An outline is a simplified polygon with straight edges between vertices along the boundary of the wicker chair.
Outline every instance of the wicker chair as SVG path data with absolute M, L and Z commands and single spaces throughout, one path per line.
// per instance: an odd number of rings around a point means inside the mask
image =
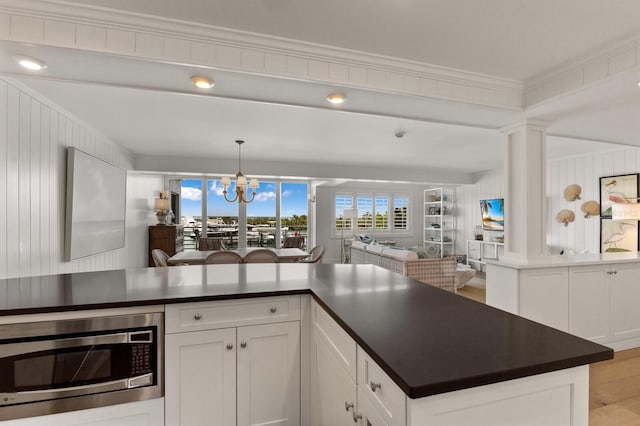
M 320 245 L 313 247 L 310 252 L 310 256 L 306 258 L 300 260 L 299 263 L 321 263 L 322 258 L 324 254 L 325 250 L 324 246 Z
M 243 258 L 237 253 L 233 251 L 218 251 L 210 254 L 205 260 L 205 264 L 238 264 L 243 263 Z
M 155 266 L 158 267 L 167 267 L 168 265 L 167 260 L 170 256 L 167 253 L 160 249 L 153 249 L 151 252 L 152 258 Z
M 251 251 L 245 255 L 244 259 L 244 263 L 278 263 L 278 258 L 275 252 L 268 249 L 257 249 Z
M 281 248 L 294 248 L 303 249 L 305 244 L 305 237 L 303 236 L 286 236 L 283 243 Z
M 217 238 L 201 237 L 199 239 L 198 250 L 201 251 L 224 250 L 228 250 L 221 238 Z

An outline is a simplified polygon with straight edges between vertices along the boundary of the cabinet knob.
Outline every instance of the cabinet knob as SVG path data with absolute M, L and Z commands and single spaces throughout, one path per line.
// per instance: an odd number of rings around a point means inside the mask
M 277 308 L 274 306 L 273 305 L 270 309 L 270 313 L 272 313 L 272 314 L 277 312 Z
M 241 342 L 240 346 L 242 347 L 240 348 L 245 348 L 247 347 L 247 343 L 245 342 Z
M 377 390 L 375 389 L 381 389 L 381 383 L 377 382 L 375 382 L 371 381 L 370 384 L 371 391 L 374 392 Z
M 200 313 L 196 313 L 194 316 L 195 321 L 196 320 L 200 320 L 202 317 Z
M 233 348 L 233 344 L 227 344 L 226 347 L 227 350 L 232 350 Z
M 354 404 L 354 403 L 346 401 L 345 402 L 345 409 L 347 412 L 351 409 L 355 407 Z
M 355 413 L 355 410 L 353 414 L 353 419 L 354 423 L 357 423 L 359 419 L 362 419 L 363 417 L 361 413 Z

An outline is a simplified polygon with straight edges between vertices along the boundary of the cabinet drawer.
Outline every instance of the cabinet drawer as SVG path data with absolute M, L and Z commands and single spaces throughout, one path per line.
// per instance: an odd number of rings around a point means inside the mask
M 222 301 L 189 303 L 183 304 L 167 305 L 165 311 L 165 325 L 166 333 L 174 333 L 248 325 L 261 324 L 300 320 L 300 296 L 285 296 L 277 297 L 226 300 Z
M 326 342 L 337 357 L 341 366 L 346 370 L 354 381 L 356 381 L 356 343 L 347 333 L 343 328 L 334 321 L 324 309 L 313 300 L 312 303 L 312 320 L 314 331 L 325 339 Z
M 357 351 L 358 374 L 357 381 L 359 387 L 373 405 L 382 416 L 387 424 L 391 426 L 400 425 L 405 425 L 406 417 L 406 397 L 404 393 L 370 357 L 363 349 L 358 346 Z

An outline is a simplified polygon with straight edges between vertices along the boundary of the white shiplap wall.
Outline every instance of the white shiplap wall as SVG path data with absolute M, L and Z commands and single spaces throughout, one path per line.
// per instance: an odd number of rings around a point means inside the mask
M 556 254 L 562 249 L 576 253 L 580 253 L 586 250 L 591 253 L 598 253 L 600 249 L 600 221 L 598 217 L 585 218 L 580 209 L 583 202 L 593 199 L 600 203 L 599 194 L 599 177 L 640 172 L 640 148 L 624 148 L 605 152 L 587 154 L 551 160 L 547 163 L 547 195 L 548 199 L 547 242 L 552 254 Z M 570 203 L 564 199 L 564 189 L 569 185 L 576 183 L 582 187 L 581 199 Z M 569 209 L 575 211 L 576 219 L 566 227 L 556 221 L 555 217 L 561 209 Z
M 600 245 L 600 221 L 598 217 L 585 218 L 580 209 L 583 202 L 590 200 L 599 201 L 599 177 L 640 172 L 640 148 L 623 148 L 604 152 L 596 152 L 549 160 L 547 166 L 546 192 L 547 196 L 547 243 L 550 254 L 559 254 L 560 250 L 578 254 L 583 252 L 598 253 Z M 459 199 L 464 200 L 459 206 L 460 220 L 464 234 L 460 239 L 462 241 L 473 238 L 474 227 L 481 225 L 481 217 L 479 200 L 489 198 L 502 198 L 504 193 L 502 168 L 482 174 L 474 185 L 463 185 L 459 191 Z M 582 188 L 581 200 L 569 202 L 564 199 L 564 190 L 569 184 L 579 184 Z M 574 211 L 577 219 L 566 227 L 556 221 L 556 214 L 563 209 L 569 209 Z
M 0 79 L 0 278 L 6 278 L 123 268 L 127 263 L 127 248 L 120 249 L 69 262 L 63 261 L 66 178 L 66 147 L 73 146 L 106 161 L 128 170 L 133 167 L 133 155 L 90 127 L 16 82 Z M 129 194 L 128 205 L 132 201 Z

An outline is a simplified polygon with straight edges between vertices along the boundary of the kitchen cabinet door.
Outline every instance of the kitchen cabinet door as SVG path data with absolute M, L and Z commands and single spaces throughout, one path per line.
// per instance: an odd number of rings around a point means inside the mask
M 172 334 L 165 336 L 165 382 L 166 424 L 174 426 L 236 426 L 236 328 L 215 330 Z
M 354 422 L 353 418 L 356 408 L 356 384 L 340 363 L 337 356 L 318 331 L 314 330 L 312 337 L 311 384 L 312 426 L 353 426 Z
M 578 336 L 600 343 L 604 343 L 609 340 L 610 290 L 610 283 L 607 265 L 597 265 L 595 266 L 582 266 L 569 268 L 569 332 Z
M 611 288 L 611 329 L 612 333 L 611 340 L 614 341 L 640 337 L 640 286 L 638 280 L 640 273 L 640 267 L 633 264 L 614 264 L 610 266 Z
M 356 414 L 356 418 L 358 422 L 358 426 L 388 426 L 381 415 L 380 415 L 361 388 L 358 388 L 358 409 Z
M 241 327 L 237 328 L 237 364 L 238 426 L 268 425 L 273 426 L 298 426 L 300 422 L 300 337 L 299 322 L 280 323 Z

